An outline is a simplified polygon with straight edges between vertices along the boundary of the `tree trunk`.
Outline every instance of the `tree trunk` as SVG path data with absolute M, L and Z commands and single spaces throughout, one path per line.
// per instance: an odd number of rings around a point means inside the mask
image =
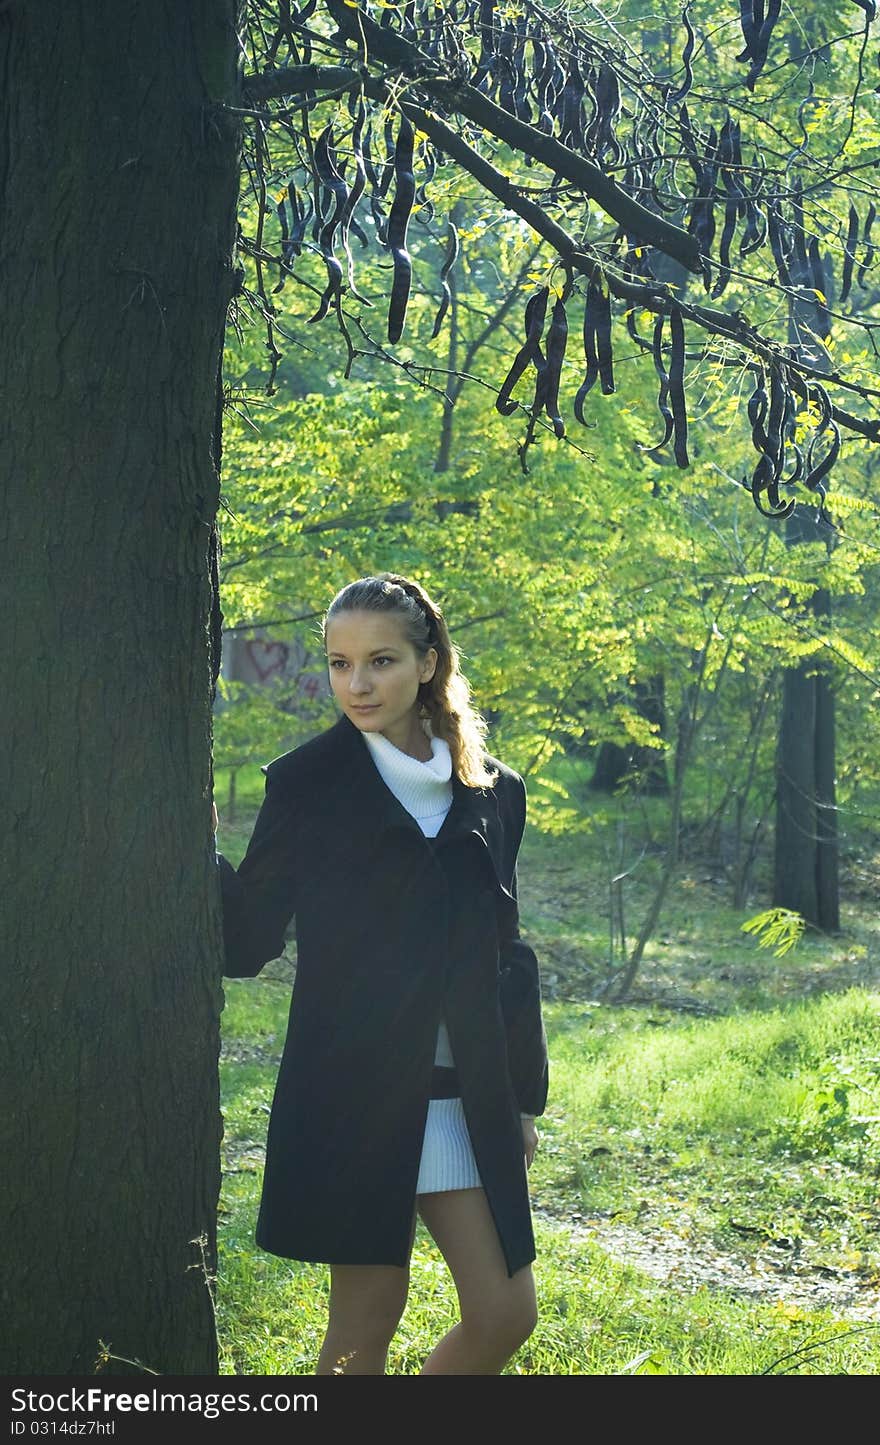
M 217 1373 L 213 1294 L 221 1125 L 217 1079 L 222 940 L 211 828 L 211 697 L 218 604 L 211 585 L 213 525 L 219 495 L 217 413 L 226 308 L 232 292 L 239 137 L 217 106 L 238 96 L 237 1 L 73 0 L 32 5 L 13 0 L 0 11 L 0 199 L 4 230 L 0 251 L 1 531 L 3 535 L 4 702 L 0 1023 L 3 1057 L 0 1305 L 3 1321 L 0 1369 L 8 1374 L 90 1373 L 103 1354 L 103 1372 Z
M 777 754 L 777 785 L 773 905 L 799 912 L 807 922 L 828 933 L 839 930 L 839 865 L 835 781 L 835 711 L 833 690 L 825 666 L 812 658 L 784 672 L 782 711 Z M 811 602 L 814 616 L 830 619 L 831 599 L 826 589 L 818 589 Z M 787 542 L 796 545 L 806 539 L 796 510 L 788 524 Z M 804 523 L 815 534 L 813 523 Z
M 666 767 L 665 755 L 657 749 L 631 743 L 625 746 L 607 741 L 600 745 L 589 786 L 594 791 L 615 793 L 627 777 L 636 774 L 633 780 L 635 789 L 649 795 L 669 795 L 669 783 Z M 658 737 L 662 739 L 666 732 L 665 677 L 658 673 L 645 682 L 636 682 L 633 696 L 625 700 L 632 701 L 637 713 L 658 728 Z
M 826 932 L 837 933 L 840 927 L 839 906 L 839 859 L 836 794 L 835 698 L 827 671 L 820 670 L 814 680 L 816 696 L 815 723 L 816 835 L 816 894 L 818 927 Z M 814 599 L 814 613 L 830 617 L 830 596 L 823 588 Z
M 822 660 L 809 659 L 784 673 L 782 714 L 777 757 L 777 802 L 773 904 L 799 912 L 807 922 L 827 932 L 838 927 L 838 858 L 835 804 L 834 701 Z M 818 280 L 802 245 L 792 256 L 789 310 L 789 342 L 796 357 L 822 370 L 831 370 L 828 351 L 822 339 L 826 324 L 817 305 L 817 285 L 829 288 L 830 281 Z M 834 544 L 834 533 L 820 517 L 816 518 L 799 504 L 786 522 L 786 545 L 819 544 L 828 549 Z M 819 588 L 812 599 L 813 615 L 828 620 L 831 614 L 830 593 Z M 800 50 L 801 41 L 792 28 L 787 37 L 791 55 Z M 806 17 L 802 33 L 815 33 L 815 16 Z
M 816 889 L 816 808 L 815 763 L 816 729 L 815 723 L 816 695 L 814 678 L 807 675 L 810 663 L 783 672 L 782 710 L 777 752 L 777 795 L 773 905 L 794 910 L 814 925 L 818 920 Z

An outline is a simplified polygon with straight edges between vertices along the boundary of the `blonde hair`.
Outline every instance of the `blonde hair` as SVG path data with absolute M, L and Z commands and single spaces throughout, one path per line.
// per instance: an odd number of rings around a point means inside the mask
M 421 659 L 432 646 L 437 651 L 437 663 L 431 679 L 419 685 L 418 696 L 420 715 L 429 719 L 433 734 L 444 739 L 449 746 L 455 771 L 464 784 L 473 787 L 493 787 L 499 773 L 487 768 L 485 743 L 488 727 L 486 720 L 472 704 L 470 684 L 460 668 L 461 651 L 452 640 L 440 607 L 418 582 L 395 573 L 383 572 L 350 582 L 336 594 L 323 616 L 322 631 L 325 644 L 328 623 L 342 612 L 357 611 L 390 612 L 399 618 L 405 636 Z

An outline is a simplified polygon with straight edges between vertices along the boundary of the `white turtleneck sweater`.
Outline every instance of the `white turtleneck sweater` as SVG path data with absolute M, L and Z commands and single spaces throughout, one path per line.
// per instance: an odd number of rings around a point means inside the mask
M 363 736 L 383 781 L 417 822 L 425 836 L 432 837 L 437 835 L 452 804 L 452 764 L 451 753 L 447 741 L 431 734 L 430 723 L 423 724 L 431 744 L 432 758 L 424 762 L 401 750 L 380 732 L 362 732 Z M 440 1021 L 434 1063 L 439 1066 L 454 1067 L 454 1060 L 445 1023 Z

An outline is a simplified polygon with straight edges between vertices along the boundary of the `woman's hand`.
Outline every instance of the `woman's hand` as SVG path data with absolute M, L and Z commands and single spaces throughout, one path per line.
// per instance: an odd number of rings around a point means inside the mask
M 524 1150 L 527 1168 L 531 1167 L 539 1141 L 539 1135 L 533 1119 L 524 1117 L 521 1120 Z
M 212 813 L 211 815 L 212 827 L 214 834 L 216 834 L 219 820 L 216 805 L 212 800 Z

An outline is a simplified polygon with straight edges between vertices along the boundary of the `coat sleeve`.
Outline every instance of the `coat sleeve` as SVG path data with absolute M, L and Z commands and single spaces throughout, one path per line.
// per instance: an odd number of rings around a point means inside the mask
M 538 1117 L 544 1112 L 548 1091 L 548 1059 L 546 1037 L 542 1015 L 539 967 L 535 953 L 520 934 L 518 906 L 501 942 L 499 958 L 500 974 L 499 986 L 502 1012 L 506 1031 L 510 1073 L 520 1112 Z M 519 806 L 522 826 L 517 822 L 517 836 L 520 840 L 525 823 L 526 793 L 524 782 L 520 778 L 521 798 Z M 517 903 L 517 867 L 515 858 L 509 890 Z
M 218 875 L 222 902 L 225 961 L 223 973 L 231 977 L 254 977 L 267 962 L 280 956 L 284 949 L 286 931 L 296 908 L 295 814 L 288 790 L 273 774 L 270 765 L 266 778 L 266 791 L 245 855 L 237 870 L 221 853 L 217 853 Z

